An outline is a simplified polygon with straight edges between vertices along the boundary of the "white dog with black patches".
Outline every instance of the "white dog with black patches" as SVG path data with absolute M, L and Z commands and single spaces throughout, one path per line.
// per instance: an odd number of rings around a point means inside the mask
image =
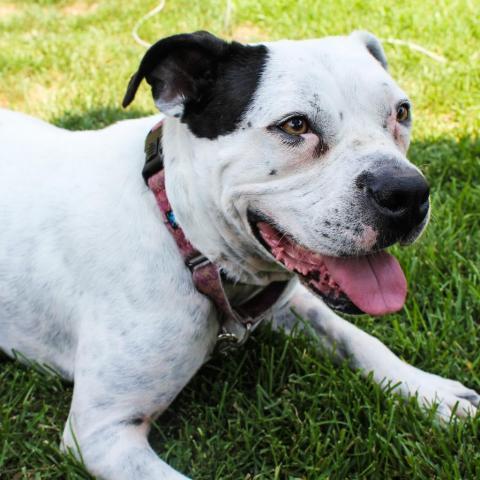
M 390 381 L 403 396 L 417 394 L 421 405 L 439 402 L 438 415 L 447 420 L 453 411 L 462 417 L 476 412 L 480 395 L 459 383 L 420 370 L 401 361 L 383 344 L 337 316 L 331 309 L 380 315 L 402 309 L 406 294 L 406 281 L 398 262 L 383 249 L 395 243 L 410 244 L 421 234 L 429 217 L 429 188 L 423 176 L 406 158 L 410 132 L 410 105 L 406 95 L 389 76 L 383 49 L 376 38 L 364 32 L 318 40 L 286 41 L 248 46 L 225 42 L 203 31 L 161 40 L 147 52 L 127 91 L 123 105 L 129 105 L 144 77 L 151 86 L 155 103 L 164 115 L 162 139 L 166 192 L 176 222 L 192 245 L 221 270 L 229 301 L 234 307 L 274 282 L 290 282 L 271 313 L 276 323 L 291 324 L 291 308 L 311 322 L 323 347 L 385 384 Z M 0 348 L 10 355 L 20 352 L 23 356 L 49 365 L 74 382 L 73 400 L 63 439 L 64 446 L 80 453 L 90 473 L 111 480 L 186 478 L 158 458 L 146 441 L 151 419 L 162 413 L 211 354 L 226 317 L 207 296 L 198 291 L 175 238 L 140 175 L 144 161 L 144 138 L 158 117 L 124 121 L 99 131 L 68 132 L 22 114 L 0 111 Z

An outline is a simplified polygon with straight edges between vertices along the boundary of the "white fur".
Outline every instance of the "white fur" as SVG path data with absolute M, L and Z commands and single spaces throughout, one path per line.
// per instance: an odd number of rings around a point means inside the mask
M 0 348 L 9 354 L 15 352 L 51 366 L 75 383 L 72 405 L 64 436 L 64 446 L 75 450 L 77 441 L 88 470 L 106 480 L 186 478 L 161 461 L 149 447 L 146 437 L 150 420 L 164 411 L 213 350 L 219 326 L 218 315 L 208 299 L 196 291 L 176 245 L 163 224 L 155 200 L 141 179 L 144 136 L 159 117 L 124 121 L 99 131 L 69 132 L 21 114 L 0 110 Z M 272 260 L 253 237 L 246 216 L 247 205 L 271 215 L 305 246 L 324 254 L 367 252 L 374 234 L 362 222 L 362 212 L 351 204 L 354 177 L 383 158 L 407 166 L 408 130 L 389 119 L 388 130 L 381 127 L 394 103 L 406 96 L 356 37 L 342 37 L 311 41 L 267 43 L 271 56 L 248 113 L 234 133 L 212 140 L 196 138 L 177 118 L 166 118 L 164 132 L 167 191 L 176 216 L 189 239 L 199 250 L 228 271 L 232 278 L 251 285 L 263 285 L 275 279 L 290 278 L 290 274 Z M 318 299 L 297 285 L 290 305 L 311 321 L 325 347 L 350 357 L 353 365 L 365 372 L 373 371 L 376 382 L 400 382 L 397 390 L 405 396 L 417 393 L 422 404 L 440 401 L 439 415 L 446 419 L 459 401 L 458 416 L 474 412 L 480 396 L 460 384 L 421 371 L 402 362 L 380 342 L 336 316 Z M 314 117 L 332 145 L 322 158 L 314 154 L 317 138 L 308 133 L 299 149 L 283 145 L 266 127 L 291 112 L 304 112 Z M 354 238 L 343 229 L 346 224 L 359 226 L 361 232 Z M 277 324 L 288 320 L 288 308 L 277 313 Z

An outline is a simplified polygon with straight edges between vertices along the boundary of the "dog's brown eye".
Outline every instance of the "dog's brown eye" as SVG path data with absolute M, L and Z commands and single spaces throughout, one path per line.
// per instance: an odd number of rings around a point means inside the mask
M 397 111 L 397 121 L 400 122 L 404 122 L 408 120 L 410 116 L 410 107 L 408 103 L 403 103 L 398 106 Z
M 299 116 L 295 116 L 297 117 L 292 117 L 287 120 L 278 126 L 283 130 L 283 131 L 291 135 L 300 135 L 306 133 L 309 129 L 308 123 L 305 118 Z

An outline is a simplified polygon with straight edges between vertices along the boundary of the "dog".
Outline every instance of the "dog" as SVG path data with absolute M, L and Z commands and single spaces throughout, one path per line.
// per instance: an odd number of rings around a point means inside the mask
M 163 412 L 212 353 L 216 344 L 240 345 L 259 322 L 255 316 L 239 314 L 247 302 L 276 285 L 258 319 L 271 319 L 276 326 L 289 326 L 298 314 L 312 326 L 321 347 L 340 360 L 344 359 L 382 385 L 396 385 L 393 390 L 406 397 L 416 395 L 421 406 L 438 403 L 437 414 L 442 419 L 476 414 L 480 395 L 459 383 L 420 370 L 400 360 L 383 344 L 338 316 L 334 311 L 381 315 L 400 310 L 405 302 L 407 284 L 399 263 L 385 249 L 394 244 L 409 245 L 420 236 L 429 221 L 429 185 L 420 171 L 406 159 L 412 121 L 410 101 L 388 73 L 385 53 L 378 39 L 368 32 L 313 40 L 275 42 L 251 45 L 226 42 L 204 31 L 163 38 L 148 50 L 128 85 L 123 104 L 129 106 L 143 80 L 147 81 L 161 116 L 122 121 L 98 131 L 69 132 L 17 112 L 0 111 L 0 348 L 10 356 L 21 356 L 48 365 L 74 384 L 73 398 L 61 446 L 79 455 L 91 474 L 110 480 L 186 479 L 157 456 L 146 441 L 151 420 Z M 161 119 L 162 125 L 151 130 L 158 171 L 142 180 L 145 135 Z M 207 267 L 214 278 L 213 287 L 194 275 Z M 186 261 L 184 247 L 199 255 Z

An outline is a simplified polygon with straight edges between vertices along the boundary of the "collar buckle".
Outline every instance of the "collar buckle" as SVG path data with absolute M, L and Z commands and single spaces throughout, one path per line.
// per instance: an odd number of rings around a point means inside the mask
M 244 327 L 243 335 L 239 337 L 236 333 L 230 332 L 223 329 L 221 333 L 218 334 L 216 348 L 219 353 L 225 355 L 234 350 L 242 346 L 249 338 L 251 334 L 253 324 L 250 322 L 246 322 L 248 323 L 242 324 Z

